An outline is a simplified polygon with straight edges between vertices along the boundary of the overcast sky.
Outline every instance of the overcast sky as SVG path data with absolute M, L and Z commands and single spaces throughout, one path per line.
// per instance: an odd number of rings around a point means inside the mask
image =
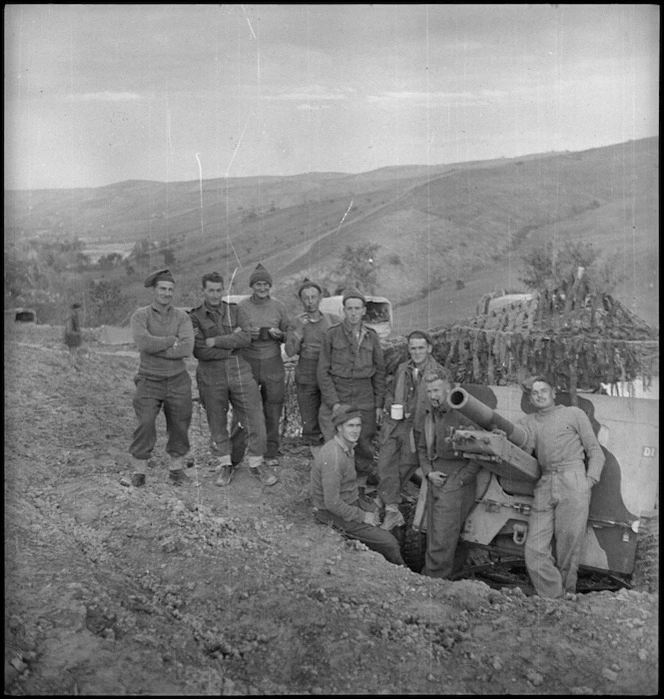
M 106 5 L 5 5 L 5 188 L 93 187 L 131 179 L 174 181 L 261 175 L 291 175 L 309 172 L 364 172 L 385 166 L 447 163 L 551 151 L 580 150 L 658 134 L 659 54 L 659 6 L 643 4 L 569 5 L 417 5 Z

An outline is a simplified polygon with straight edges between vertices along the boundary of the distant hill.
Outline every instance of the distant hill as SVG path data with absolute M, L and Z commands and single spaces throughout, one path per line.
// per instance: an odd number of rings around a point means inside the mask
M 275 295 L 287 295 L 290 303 L 293 283 L 302 276 L 319 277 L 333 270 L 347 244 L 379 243 L 377 294 L 388 296 L 394 302 L 396 330 L 404 333 L 415 327 L 438 327 L 473 314 L 478 300 L 484 293 L 500 289 L 519 290 L 522 254 L 546 241 L 578 240 L 596 245 L 604 254 L 619 253 L 627 280 L 614 296 L 651 324 L 659 326 L 659 208 L 658 137 L 579 152 L 540 154 L 519 158 L 445 165 L 392 167 L 361 174 L 313 173 L 289 177 L 251 177 L 168 183 L 130 181 L 93 189 L 5 191 L 5 237 L 70 235 L 85 239 L 91 247 L 116 243 L 127 244 L 146 239 L 174 249 L 178 276 L 193 289 L 204 270 L 217 269 L 229 279 L 237 267 L 233 291 L 245 293 L 250 272 L 260 260 L 275 278 Z

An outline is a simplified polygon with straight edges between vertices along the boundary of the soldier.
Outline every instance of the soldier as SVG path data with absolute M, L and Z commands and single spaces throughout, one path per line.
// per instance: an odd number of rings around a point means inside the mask
M 373 459 L 372 440 L 381 422 L 385 395 L 385 367 L 383 353 L 377 333 L 362 321 L 366 308 L 366 300 L 363 294 L 355 289 L 347 289 L 342 296 L 345 320 L 327 330 L 323 339 L 317 371 L 318 381 L 322 397 L 319 419 L 324 438 L 329 441 L 334 435 L 334 417 L 344 405 L 355 405 L 362 412 L 362 430 L 356 451 L 356 465 L 362 483 L 371 472 Z
M 242 350 L 244 356 L 250 364 L 254 378 L 259 387 L 262 399 L 267 437 L 267 449 L 265 455 L 265 461 L 268 466 L 277 466 L 280 446 L 280 423 L 285 395 L 285 370 L 281 352 L 281 345 L 284 340 L 289 323 L 288 312 L 283 302 L 270 296 L 272 277 L 260 262 L 250 277 L 249 283 L 253 294 L 239 304 L 249 319 L 251 332 L 251 345 Z
M 218 475 L 216 485 L 223 487 L 231 483 L 234 469 L 231 458 L 231 441 L 229 437 L 227 419 L 229 403 L 245 430 L 247 445 L 247 459 L 250 471 L 264 485 L 271 486 L 277 482 L 277 478 L 263 462 L 266 448 L 266 431 L 259 390 L 249 365 L 239 351 L 251 344 L 250 323 L 243 310 L 222 300 L 224 285 L 222 276 L 217 272 L 210 272 L 202 276 L 204 302 L 190 312 L 194 330 L 194 356 L 199 360 L 196 375 L 201 402 L 205 408 L 211 436 L 211 453 L 215 458 Z
M 322 313 L 319 308 L 323 293 L 322 286 L 306 278 L 299 288 L 298 295 L 305 310 L 291 321 L 287 333 L 285 345 L 286 354 L 290 357 L 299 357 L 295 372 L 296 391 L 302 424 L 302 438 L 305 445 L 312 447 L 320 447 L 323 441 L 318 416 L 321 404 L 321 395 L 317 377 L 317 367 L 324 333 L 333 325 L 342 321 L 337 315 Z
M 381 443 L 379 451 L 377 469 L 378 483 L 376 503 L 380 507 L 385 505 L 385 515 L 381 527 L 389 531 L 394 527 L 405 524 L 398 507 L 401 500 L 401 490 L 419 466 L 417 447 L 424 423 L 425 412 L 429 403 L 423 380 L 425 374 L 443 369 L 432 357 L 433 344 L 429 335 L 422 330 L 415 330 L 408 335 L 407 344 L 409 359 L 398 366 L 386 393 L 385 406 L 386 413 L 381 430 Z M 394 404 L 402 413 L 401 417 L 392 417 L 389 412 Z
M 332 525 L 350 538 L 357 539 L 372 549 L 380 553 L 389 561 L 398 565 L 405 565 L 401 555 L 398 542 L 393 535 L 377 526 L 379 521 L 375 505 L 368 503 L 359 497 L 357 482 L 357 475 L 354 465 L 354 448 L 360 437 L 362 426 L 362 410 L 349 406 L 338 411 L 332 419 L 336 434 L 320 450 L 315 457 L 311 471 L 311 495 L 315 519 L 320 523 Z
M 133 463 L 132 485 L 139 487 L 145 485 L 146 463 L 150 457 L 156 442 L 156 418 L 163 407 L 168 437 L 166 450 L 170 457 L 169 478 L 174 485 L 189 484 L 190 480 L 183 470 L 184 458 L 190 448 L 188 433 L 192 412 L 191 381 L 183 358 L 191 356 L 194 342 L 193 328 L 189 314 L 172 306 L 175 284 L 173 276 L 169 269 L 162 269 L 150 275 L 144 282 L 145 288 L 152 288 L 153 299 L 151 304 L 137 309 L 130 318 L 133 339 L 140 352 L 140 362 L 138 372 L 134 380 L 136 387 L 133 405 L 139 424 L 134 433 L 130 451 Z
M 524 382 L 524 388 L 537 412 L 525 416 L 520 422 L 528 432 L 528 441 L 524 449 L 535 454 L 543 475 L 536 484 L 525 549 L 526 566 L 538 596 L 551 598 L 570 597 L 575 595 L 580 554 L 588 519 L 591 490 L 599 481 L 605 461 L 604 453 L 595 435 L 589 419 L 580 407 L 555 405 L 555 390 L 551 381 L 542 376 L 535 376 Z M 586 455 L 588 459 L 587 470 L 584 461 Z M 555 557 L 553 552 L 555 539 Z
M 69 350 L 69 356 L 70 366 L 72 366 L 78 371 L 80 371 L 80 353 L 82 342 L 80 311 L 82 307 L 80 303 L 75 303 L 71 305 L 71 311 L 65 323 L 64 334 L 64 340 Z
M 444 368 L 425 375 L 424 380 L 430 406 L 426 411 L 423 429 L 419 443 L 419 459 L 423 477 L 427 479 L 427 498 L 426 505 L 427 527 L 427 547 L 422 574 L 439 578 L 449 578 L 463 567 L 467 553 L 467 547 L 460 539 L 460 534 L 475 500 L 476 476 L 481 467 L 468 459 L 456 455 L 449 439 L 454 429 L 472 427 L 473 423 L 457 411 L 446 406 L 446 400 L 452 385 L 450 373 Z

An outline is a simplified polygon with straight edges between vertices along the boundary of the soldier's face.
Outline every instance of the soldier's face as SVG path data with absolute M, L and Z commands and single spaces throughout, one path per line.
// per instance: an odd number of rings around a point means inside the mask
M 159 305 L 165 307 L 171 304 L 174 293 L 174 285 L 172 282 L 164 281 L 158 281 L 153 288 L 153 294 L 155 302 Z
M 255 296 L 260 299 L 264 299 L 268 298 L 270 294 L 271 284 L 268 282 L 261 281 L 257 281 L 251 287 Z
M 348 298 L 344 305 L 344 313 L 350 325 L 358 325 L 362 320 L 365 310 L 365 305 L 360 299 L 354 298 Z
M 536 381 L 533 385 L 530 394 L 530 400 L 534 407 L 539 410 L 553 406 L 555 403 L 555 390 L 545 382 Z
M 205 300 L 210 306 L 217 307 L 221 305 L 223 290 L 223 283 L 217 282 L 206 281 L 206 284 L 203 293 Z
M 339 434 L 348 442 L 355 445 L 359 440 L 362 427 L 362 421 L 360 417 L 357 417 L 347 421 L 338 427 Z
M 432 349 L 431 345 L 423 338 L 412 338 L 408 343 L 408 352 L 413 362 L 417 367 L 423 364 L 431 353 Z
M 426 387 L 426 392 L 432 406 L 437 408 L 444 405 L 450 390 L 450 384 L 442 379 L 438 379 L 431 382 L 427 382 Z
M 303 289 L 300 296 L 305 312 L 310 313 L 316 313 L 318 310 L 320 302 L 320 294 L 316 288 L 312 287 L 308 287 Z

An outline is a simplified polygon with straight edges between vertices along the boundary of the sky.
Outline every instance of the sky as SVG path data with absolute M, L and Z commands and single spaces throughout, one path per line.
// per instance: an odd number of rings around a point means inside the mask
M 659 134 L 659 6 L 643 4 L 565 5 L 539 4 L 454 5 L 396 4 L 349 5 L 319 4 L 193 5 L 175 4 L 9 4 L 4 6 L 5 189 L 97 187 L 127 180 L 186 181 L 215 178 L 332 172 L 361 173 L 387 166 L 441 164 L 558 151 L 578 151 Z

